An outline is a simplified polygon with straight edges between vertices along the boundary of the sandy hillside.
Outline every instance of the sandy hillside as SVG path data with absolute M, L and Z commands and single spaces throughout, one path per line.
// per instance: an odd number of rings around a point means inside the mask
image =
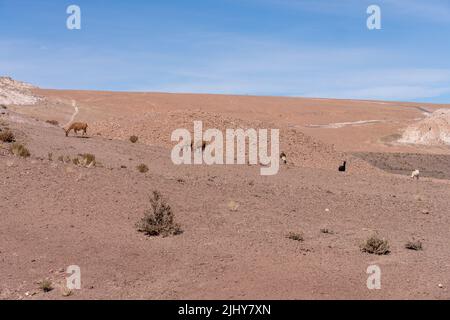
M 36 104 L 8 105 L 0 115 L 0 134 L 8 130 L 14 133 L 16 140 L 28 148 L 32 156 L 25 158 L 10 155 L 11 143 L 1 143 L 0 151 L 0 298 L 7 299 L 230 299 L 450 299 L 450 262 L 449 241 L 450 157 L 447 145 L 426 146 L 398 142 L 406 128 L 428 118 L 430 113 L 449 106 L 364 101 L 147 93 L 123 93 L 29 89 L 28 95 L 42 97 Z M 288 164 L 282 166 L 278 175 L 269 177 L 260 176 L 259 165 L 225 166 L 175 166 L 170 159 L 170 133 L 177 128 L 192 129 L 194 120 L 202 120 L 208 128 L 280 128 L 282 149 L 288 156 Z M 159 190 L 170 205 L 184 233 L 167 237 L 149 237 L 137 231 L 136 224 L 150 206 L 149 198 L 153 190 Z M 82 273 L 82 289 L 64 297 L 65 269 L 70 265 L 79 265 Z M 389 241 L 390 254 L 374 255 L 362 252 L 359 245 L 375 234 Z M 72 118 L 89 123 L 88 137 L 65 137 L 62 127 Z M 367 290 L 367 266 L 375 264 L 382 269 L 382 290 Z M 73 159 L 87 153 L 95 155 L 97 165 L 87 168 L 74 164 Z M 415 251 L 404 248 L 407 241 L 421 241 L 424 250 Z M 47 293 L 41 291 L 39 283 L 48 278 L 55 289 Z M 419 181 L 412 180 L 409 175 L 418 165 L 424 174 Z M 337 169 L 344 159 L 348 161 L 348 172 L 340 173 Z M 302 234 L 303 242 L 286 237 L 290 232 Z M 147 164 L 149 171 L 141 174 L 136 168 L 140 164 Z M 140 137 L 136 145 L 129 141 L 130 134 Z M 57 120 L 60 125 L 48 124 L 47 120 Z

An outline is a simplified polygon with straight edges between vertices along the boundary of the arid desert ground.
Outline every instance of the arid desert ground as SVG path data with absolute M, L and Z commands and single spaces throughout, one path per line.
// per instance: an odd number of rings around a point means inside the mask
M 28 148 L 30 156 L 20 157 L 11 153 L 12 141 L 0 142 L 0 299 L 450 299 L 450 105 L 371 101 L 187 94 L 70 91 L 39 89 L 8 78 L 0 78 L 0 133 L 12 132 L 15 142 Z M 205 128 L 280 128 L 280 150 L 286 153 L 287 161 L 275 176 L 260 176 L 260 165 L 175 166 L 171 160 L 171 132 L 178 128 L 192 129 L 195 120 L 202 120 Z M 136 224 L 150 207 L 149 199 L 155 189 L 166 199 L 183 232 L 177 235 L 149 236 L 137 230 Z M 389 242 L 389 253 L 380 255 L 363 252 L 361 245 L 373 235 Z M 80 266 L 82 290 L 67 291 L 66 268 L 72 265 Z M 368 290 L 366 268 L 376 264 L 381 270 L 381 290 Z M 87 135 L 66 135 L 62 129 L 74 121 L 89 123 Z M 72 161 L 80 154 L 95 155 L 96 165 L 86 167 Z M 412 250 L 405 247 L 408 242 L 422 243 L 422 250 Z M 411 172 L 420 169 L 420 180 L 412 179 Z M 347 161 L 347 172 L 337 171 L 343 161 Z M 148 167 L 148 172 L 138 172 L 140 163 Z M 52 286 L 47 293 L 42 284 L 45 280 Z M 136 143 L 129 142 L 132 135 L 139 137 Z

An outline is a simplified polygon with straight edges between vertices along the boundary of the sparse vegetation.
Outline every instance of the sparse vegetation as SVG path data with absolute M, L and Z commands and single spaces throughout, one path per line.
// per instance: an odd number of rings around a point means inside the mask
M 153 191 L 150 201 L 151 208 L 145 211 L 144 216 L 136 225 L 139 232 L 142 232 L 149 236 L 159 236 L 161 235 L 165 237 L 172 235 L 178 235 L 182 233 L 182 229 L 178 224 L 174 222 L 174 215 L 170 206 L 166 202 L 158 191 Z
M 304 238 L 302 233 L 300 233 L 290 232 L 286 237 L 291 240 L 302 242 L 304 241 Z
M 11 143 L 15 142 L 15 137 L 13 133 L 9 130 L 5 130 L 5 131 L 0 132 L 0 141 L 7 143 Z
M 138 171 L 142 173 L 145 173 L 149 171 L 149 170 L 148 166 L 144 164 L 141 164 L 137 166 Z
M 230 200 L 227 205 L 230 211 L 235 212 L 237 212 L 239 208 L 240 205 L 236 202 L 232 200 Z
M 59 126 L 59 122 L 55 120 L 47 120 L 46 123 L 56 126 Z
M 10 147 L 10 151 L 13 155 L 21 157 L 26 158 L 30 156 L 30 153 L 28 149 L 24 146 L 21 144 L 15 143 Z
M 62 155 L 58 157 L 58 161 L 68 164 L 68 163 L 72 163 L 77 166 L 89 168 L 95 166 L 97 166 L 98 162 L 96 160 L 96 156 L 92 154 L 87 153 L 85 154 L 80 154 L 72 159 L 70 156 L 64 156 Z M 49 160 L 51 161 L 53 155 L 49 153 Z
M 78 166 L 85 167 L 89 168 L 96 165 L 96 160 L 95 155 L 87 153 L 85 154 L 79 154 L 78 157 L 72 159 L 73 164 Z
M 134 135 L 130 137 L 130 141 L 133 143 L 136 143 L 137 142 L 139 138 L 136 136 Z
M 65 163 L 69 163 L 73 160 L 69 157 L 71 156 L 64 156 L 62 155 L 58 157 L 58 161 Z
M 422 242 L 418 240 L 414 240 L 406 243 L 405 248 L 410 250 L 419 251 L 423 250 Z
M 331 230 L 327 228 L 324 228 L 320 230 L 321 233 L 326 234 L 333 234 L 335 233 Z
M 377 235 L 373 235 L 368 239 L 361 246 L 361 251 L 364 252 L 371 254 L 382 255 L 386 255 L 390 253 L 390 247 L 388 241 L 384 239 L 380 239 Z
M 44 280 L 40 282 L 39 287 L 42 291 L 46 293 L 52 291 L 54 289 L 51 281 L 47 279 L 44 279 Z

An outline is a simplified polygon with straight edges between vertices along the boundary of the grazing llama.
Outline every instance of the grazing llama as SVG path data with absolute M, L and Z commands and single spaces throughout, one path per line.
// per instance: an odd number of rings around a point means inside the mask
M 75 133 L 76 136 L 78 132 L 79 131 L 83 131 L 83 136 L 87 134 L 87 131 L 88 125 L 85 123 L 76 122 L 76 123 L 71 124 L 69 128 L 67 129 L 68 130 L 64 129 L 67 137 L 72 129 Z
M 280 157 L 281 161 L 285 164 L 287 164 L 287 157 L 285 153 L 283 151 L 280 155 Z
M 418 170 L 416 170 L 412 172 L 411 177 L 411 178 L 419 180 L 420 176 L 420 171 Z
M 347 162 L 345 160 L 343 164 L 343 165 L 338 168 L 339 172 L 346 172 L 346 166 Z

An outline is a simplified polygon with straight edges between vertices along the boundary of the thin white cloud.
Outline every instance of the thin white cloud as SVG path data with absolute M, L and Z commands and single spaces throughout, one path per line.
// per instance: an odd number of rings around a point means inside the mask
M 0 43 L 4 47 L 0 54 L 0 72 L 46 87 L 65 88 L 213 93 L 302 96 L 369 99 L 406 100 L 416 100 L 448 96 L 450 85 L 450 61 L 433 61 L 427 53 L 420 48 L 415 52 L 405 54 L 404 48 L 369 47 L 357 46 L 354 41 L 351 45 L 319 45 L 312 42 L 291 42 L 271 37 L 229 33 L 196 32 L 188 31 L 168 40 L 174 47 L 185 48 L 182 53 L 165 49 L 159 51 L 158 45 L 130 52 L 126 47 L 111 51 L 78 45 L 66 47 L 52 43 L 36 43 L 32 41 L 8 41 L 4 38 Z M 442 65 L 441 70 L 436 67 L 437 63 Z M 49 50 L 41 50 L 45 45 Z
M 342 99 L 358 99 L 381 100 L 409 101 L 432 98 L 443 95 L 450 94 L 450 88 L 448 87 L 437 88 L 424 86 L 383 86 L 379 87 L 374 87 L 357 89 L 351 90 L 333 91 L 319 92 L 321 91 L 307 93 L 305 96 L 310 97 L 333 98 Z

